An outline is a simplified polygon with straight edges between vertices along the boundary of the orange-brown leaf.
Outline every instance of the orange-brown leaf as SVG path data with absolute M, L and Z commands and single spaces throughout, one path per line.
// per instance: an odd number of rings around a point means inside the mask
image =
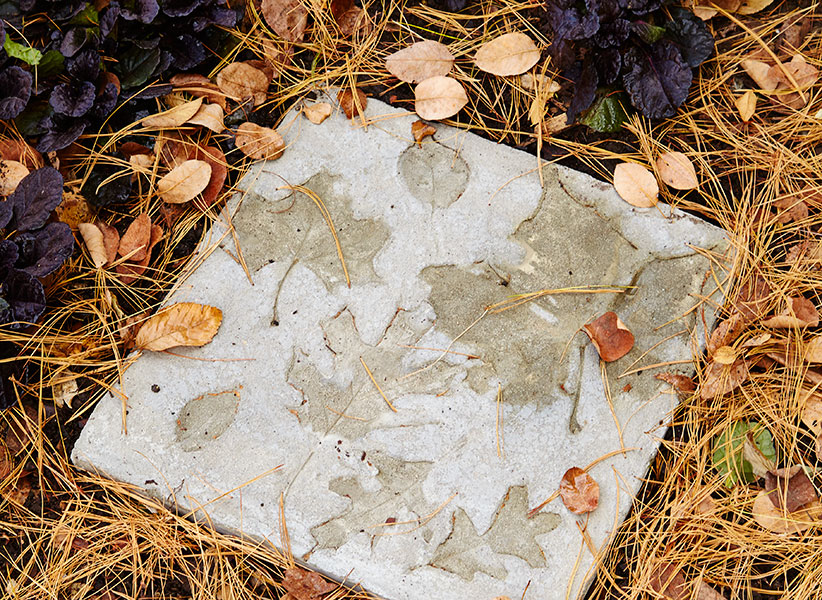
M 337 98 L 341 108 L 349 119 L 364 113 L 367 103 L 367 96 L 360 90 L 356 88 L 356 101 L 354 93 L 350 89 L 346 88 L 338 93 Z
M 680 570 L 673 563 L 662 563 L 653 570 L 649 583 L 652 590 L 658 594 L 660 594 L 667 600 L 686 600 L 690 598 L 690 595 L 686 581 Z
M 166 202 L 174 204 L 188 202 L 205 190 L 211 178 L 211 167 L 206 161 L 190 159 L 183 162 L 174 168 L 157 182 L 157 193 Z
M 412 134 L 415 140 L 419 145 L 426 136 L 432 136 L 437 133 L 437 129 L 431 125 L 421 120 L 417 120 L 411 125 Z
M 219 89 L 229 97 L 239 101 L 249 97 L 253 98 L 253 105 L 257 106 L 265 102 L 270 78 L 262 71 L 244 62 L 236 62 L 228 65 L 218 73 L 216 80 Z
M 691 190 L 697 188 L 699 183 L 695 169 L 689 158 L 684 154 L 680 152 L 665 152 L 659 156 L 656 162 L 657 170 L 662 181 L 667 185 L 678 190 Z
M 333 109 L 330 103 L 326 102 L 318 102 L 304 107 L 302 112 L 309 121 L 315 124 L 320 124 L 331 115 Z
M 801 296 L 788 299 L 788 306 L 779 314 L 765 320 L 761 323 L 766 327 L 781 328 L 816 327 L 819 323 L 819 314 L 813 303 L 809 300 Z
M 277 35 L 290 42 L 298 42 L 303 39 L 308 19 L 308 12 L 299 0 L 262 0 L 261 11 L 265 21 Z
M 696 385 L 691 377 L 679 374 L 667 372 L 655 374 L 655 378 L 670 384 L 676 391 L 688 394 L 696 390 Z
M 626 355 L 633 347 L 635 341 L 634 336 L 614 312 L 610 311 L 582 327 L 591 340 L 597 350 L 601 359 L 606 362 L 612 362 Z
M 283 588 L 297 600 L 317 600 L 322 596 L 338 589 L 338 585 L 328 581 L 319 574 L 302 569 L 298 567 L 293 567 L 286 570 L 283 579 L 282 584 Z
M 444 76 L 449 73 L 454 63 L 454 57 L 448 48 L 444 44 L 431 40 L 417 42 L 390 55 L 386 59 L 386 68 L 393 75 L 402 81 L 409 83 L 418 83 L 426 79 L 436 76 Z
M 196 98 L 196 99 L 176 106 L 170 109 L 142 119 L 142 125 L 146 127 L 163 129 L 166 128 L 175 128 L 181 126 L 194 116 L 200 108 L 203 102 L 203 98 Z
M 715 362 L 711 362 L 708 366 L 705 372 L 700 393 L 700 397 L 705 400 L 723 396 L 735 389 L 749 378 L 749 370 L 745 360 L 741 359 L 730 365 L 725 365 Z
M 210 342 L 218 331 L 222 318 L 222 311 L 215 307 L 189 302 L 185 302 L 172 305 L 160 311 L 145 322 L 138 332 L 135 340 L 137 348 L 145 350 L 159 351 L 178 346 L 201 346 Z
M 118 254 L 134 262 L 140 262 L 146 255 L 151 235 L 151 220 L 147 213 L 142 213 L 134 219 L 122 237 L 119 245 Z
M 815 489 L 802 466 L 796 465 L 790 468 L 778 469 L 767 472 L 765 480 L 765 488 L 775 507 L 780 510 L 784 508 L 787 512 L 791 513 L 811 502 L 818 499 Z
M 242 153 L 251 158 L 263 160 L 273 160 L 280 157 L 285 147 L 285 143 L 281 135 L 275 130 L 271 128 L 260 126 L 251 122 L 247 122 L 240 125 L 237 130 L 235 142 L 237 147 Z
M 585 471 L 577 467 L 572 467 L 566 471 L 562 478 L 559 488 L 560 496 L 566 507 L 572 512 L 576 514 L 581 514 L 593 511 L 598 506 L 599 494 L 599 487 L 596 481 Z

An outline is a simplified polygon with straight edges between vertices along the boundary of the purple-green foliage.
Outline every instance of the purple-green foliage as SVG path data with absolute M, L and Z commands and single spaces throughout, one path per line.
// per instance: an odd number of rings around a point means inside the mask
M 708 58 L 714 51 L 714 39 L 704 23 L 689 11 L 679 7 L 664 7 L 661 0 L 546 0 L 546 33 L 552 41 L 549 51 L 554 64 L 566 78 L 574 82 L 573 93 L 568 104 L 568 121 L 572 122 L 592 105 L 598 91 L 607 88 L 609 92 L 624 88 L 634 108 L 649 118 L 670 118 L 687 97 L 693 78 L 692 70 Z

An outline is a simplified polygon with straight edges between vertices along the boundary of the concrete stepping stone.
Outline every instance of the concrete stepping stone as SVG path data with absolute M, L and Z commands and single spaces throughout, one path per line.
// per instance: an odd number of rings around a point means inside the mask
M 204 260 L 171 298 L 218 306 L 225 313 L 220 332 L 207 347 L 143 354 L 125 373 L 122 390 L 127 397 L 127 434 L 122 433 L 122 399 L 107 393 L 95 409 L 72 453 L 75 464 L 133 484 L 184 509 L 202 509 L 223 530 L 240 531 L 286 546 L 278 521 L 282 496 L 291 552 L 313 567 L 389 599 L 490 600 L 499 594 L 518 599 L 530 581 L 526 599 L 573 599 L 590 581 L 593 559 L 579 528 L 600 549 L 627 511 L 661 439 L 675 397 L 652 374 L 681 367 L 704 335 L 698 299 L 715 293 L 707 252 L 723 254 L 727 245 L 721 230 L 662 204 L 652 209 L 636 209 L 619 199 L 611 186 L 566 168 L 544 165 L 542 186 L 535 157 L 438 123 L 435 137 L 415 145 L 410 130 L 416 116 L 371 100 L 367 108 L 368 128 L 337 113 L 319 126 L 292 112 L 280 127 L 289 145 L 281 159 L 252 168 L 230 210 L 235 236 L 227 232 L 227 218 L 212 229 L 200 250 Z M 587 517 L 571 514 L 557 498 L 531 519 L 527 512 L 555 492 L 566 469 L 585 466 L 611 453 L 589 470 L 600 486 L 599 507 Z M 637 337 L 629 355 L 603 367 L 580 326 L 611 309 Z M 581 286 L 628 286 L 623 293 L 555 293 L 500 313 L 486 313 L 486 307 L 524 293 Z M 316 202 L 319 198 L 332 219 L 350 280 L 349 286 L 331 233 Z M 674 362 L 660 370 L 641 367 Z

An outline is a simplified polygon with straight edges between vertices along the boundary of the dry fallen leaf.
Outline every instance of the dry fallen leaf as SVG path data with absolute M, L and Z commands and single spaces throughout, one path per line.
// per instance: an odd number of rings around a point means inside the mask
M 64 371 L 61 376 L 62 381 L 52 384 L 52 396 L 55 403 L 58 407 L 68 406 L 70 409 L 72 399 L 78 394 L 79 388 L 76 380 L 69 371 Z M 72 377 L 67 379 L 67 377 Z
M 291 567 L 285 571 L 282 583 L 283 588 L 296 600 L 319 600 L 320 597 L 330 593 L 339 588 L 339 585 L 328 581 L 319 574 L 296 567 Z
M 763 489 L 756 497 L 753 503 L 752 512 L 755 522 L 765 529 L 777 534 L 800 533 L 814 525 L 822 513 L 822 504 L 817 500 L 809 503 L 793 513 L 789 513 L 776 507 L 770 497 L 771 493 Z
M 694 167 L 690 160 L 686 155 L 680 152 L 667 152 L 660 155 L 656 162 L 657 170 L 662 181 L 667 185 L 678 190 L 690 190 L 695 189 L 698 185 L 698 178 Z
M 151 225 L 150 240 L 145 256 L 140 262 L 134 262 L 130 261 L 121 263 L 115 268 L 116 272 L 120 275 L 120 280 L 122 284 L 126 285 L 132 282 L 145 272 L 151 259 L 152 251 L 154 247 L 163 237 L 163 232 L 162 228 L 156 225 Z
M 8 196 L 14 191 L 19 183 L 25 176 L 29 174 L 29 170 L 25 165 L 18 161 L 1 159 L 0 162 L 0 196 Z
M 530 37 L 520 32 L 510 32 L 502 35 L 482 45 L 478 50 L 475 56 L 475 63 L 480 70 L 499 76 L 506 76 L 519 75 L 529 70 L 539 61 L 540 52 Z
M 386 59 L 386 68 L 393 75 L 402 81 L 409 83 L 418 83 L 426 79 L 437 76 L 446 76 L 450 71 L 454 62 L 454 57 L 445 45 L 432 40 L 425 40 L 413 44 L 390 55 Z
M 752 90 L 748 90 L 739 97 L 735 99 L 735 104 L 741 119 L 746 122 L 750 120 L 756 112 L 757 98 L 756 94 Z
M 147 213 L 142 213 L 133 220 L 120 240 L 118 251 L 119 256 L 125 257 L 129 260 L 135 262 L 141 261 L 146 256 L 151 234 L 151 219 Z
M 657 182 L 653 174 L 640 164 L 624 162 L 617 165 L 614 171 L 613 184 L 620 197 L 631 205 L 641 208 L 649 208 L 656 205 L 659 191 Z
M 147 117 L 142 120 L 142 124 L 144 127 L 161 129 L 178 127 L 184 124 L 196 114 L 200 108 L 203 102 L 203 97 L 193 100 L 176 106 L 168 110 Z
M 217 104 L 203 104 L 195 115 L 190 118 L 185 123 L 203 126 L 216 133 L 220 133 L 225 130 L 224 117 L 224 112 L 221 106 Z
M 806 400 L 802 412 L 801 419 L 810 430 L 817 436 L 822 434 L 822 397 L 816 394 L 810 394 Z
M 816 308 L 812 302 L 804 297 L 788 298 L 789 306 L 779 314 L 762 321 L 763 326 L 775 328 L 816 327 L 819 323 L 819 314 Z
M 352 119 L 356 116 L 363 114 L 367 105 L 367 96 L 360 90 L 356 88 L 356 100 L 353 92 L 349 89 L 344 89 L 339 92 L 337 98 L 339 103 L 347 118 Z
M 85 243 L 95 268 L 100 268 L 105 265 L 108 260 L 108 255 L 104 241 L 103 233 L 96 225 L 89 223 L 79 223 L 78 228 Z
M 157 191 L 160 197 L 166 202 L 176 204 L 187 202 L 193 199 L 205 189 L 211 179 L 211 167 L 207 162 L 200 160 L 186 160 L 161 178 L 157 183 Z
M 553 95 L 561 89 L 561 85 L 555 80 L 550 79 L 548 76 L 541 74 L 534 75 L 530 73 L 525 73 L 520 76 L 520 82 L 524 89 L 528 91 L 535 91 L 541 88 L 545 89 L 547 93 Z
M 742 1 L 736 11 L 738 14 L 745 15 L 753 14 L 762 10 L 771 4 L 775 0 L 742 0 Z
M 635 340 L 633 335 L 614 312 L 610 311 L 582 327 L 589 337 L 597 350 L 601 359 L 606 362 L 612 362 L 624 356 L 632 349 Z
M 777 509 L 784 509 L 791 513 L 813 501 L 818 500 L 818 496 L 802 465 L 796 465 L 792 467 L 770 471 L 766 474 L 765 489 L 769 494 L 769 498 Z
M 700 394 L 701 399 L 707 400 L 717 397 L 721 397 L 735 389 L 745 381 L 746 381 L 749 375 L 749 370 L 744 360 L 738 360 L 730 365 L 726 365 L 716 362 L 711 362 L 705 371 Z
M 308 19 L 308 12 L 299 0 L 262 0 L 261 11 L 265 21 L 277 35 L 290 42 L 298 42 L 303 39 Z
M 769 64 L 755 59 L 746 59 L 741 62 L 741 65 L 746 72 L 759 87 L 763 91 L 767 92 L 775 90 L 779 82 L 779 80 Z
M 811 363 L 822 363 L 822 335 L 818 335 L 810 339 L 810 340 L 805 346 L 805 353 L 804 360 Z
M 331 104 L 327 102 L 318 102 L 304 107 L 302 112 L 311 123 L 320 124 L 331 115 L 333 109 Z
M 353 6 L 337 19 L 335 19 L 342 34 L 347 37 L 360 33 L 365 34 L 371 31 L 372 25 L 367 12 L 360 7 Z
M 793 222 L 798 222 L 808 218 L 810 212 L 808 206 L 802 198 L 801 193 L 797 193 L 778 198 L 773 201 L 773 205 L 778 211 L 775 219 L 780 223 L 785 224 Z
M 697 591 L 697 595 L 695 600 L 725 600 L 725 597 L 714 589 L 714 588 L 702 581 L 698 585 Z
M 120 243 L 120 236 L 118 230 L 114 227 L 104 222 L 97 222 L 96 227 L 101 231 L 106 252 L 107 262 L 111 263 L 117 259 Z
M 437 76 L 424 80 L 415 87 L 415 111 L 422 119 L 431 120 L 438 120 L 455 116 L 469 101 L 462 85 L 453 78 L 442 76 Z
M 411 128 L 413 136 L 417 144 L 421 144 L 421 141 L 427 136 L 432 136 L 437 133 L 437 129 L 431 125 L 421 120 L 413 121 Z
M 662 595 L 666 600 L 689 600 L 690 594 L 686 581 L 680 570 L 673 563 L 663 563 L 658 566 L 652 571 L 649 583 L 652 590 L 658 594 Z
M 196 97 L 202 97 L 210 103 L 217 104 L 226 110 L 226 97 L 224 93 L 220 91 L 219 87 L 206 77 L 198 74 L 188 73 L 181 73 L 171 77 L 170 82 L 174 87 L 174 89 L 186 92 Z
M 752 321 L 763 316 L 769 308 L 773 289 L 765 278 L 760 275 L 756 275 L 753 279 L 746 281 L 741 288 L 734 303 L 737 311 L 747 320 Z
M 219 198 L 228 174 L 228 168 L 225 156 L 219 148 L 215 147 L 198 145 L 192 157 L 193 159 L 201 160 L 209 164 L 211 168 L 211 173 L 209 181 L 199 198 L 195 198 L 194 202 L 194 206 L 200 210 L 206 210 L 215 204 Z
M 285 147 L 285 143 L 282 137 L 276 130 L 269 128 L 260 126 L 255 123 L 247 122 L 240 125 L 237 130 L 236 137 L 236 146 L 243 154 L 251 158 L 263 160 L 273 160 L 280 157 Z
M 576 514 L 581 514 L 593 511 L 598 506 L 599 494 L 599 487 L 595 480 L 585 471 L 577 467 L 572 467 L 565 472 L 560 483 L 559 492 L 563 502 L 570 511 Z
M 679 392 L 686 393 L 686 394 L 696 390 L 696 385 L 691 377 L 679 374 L 665 372 L 656 374 L 655 378 L 670 384 L 673 388 Z
M 737 360 L 737 354 L 734 348 L 728 345 L 717 348 L 712 357 L 715 362 L 724 365 L 731 365 Z
M 222 311 L 215 307 L 188 302 L 174 304 L 159 311 L 145 322 L 138 332 L 135 341 L 137 348 L 145 350 L 159 351 L 178 346 L 202 346 L 210 342 L 217 332 L 220 326 L 222 318 Z
M 236 62 L 228 65 L 217 74 L 216 81 L 219 89 L 229 97 L 235 100 L 240 101 L 249 97 L 253 98 L 253 105 L 257 106 L 265 102 L 270 79 L 263 71 L 242 62 Z
M 56 214 L 59 220 L 69 225 L 75 231 L 79 223 L 90 221 L 93 217 L 95 212 L 88 203 L 83 196 L 77 193 L 69 192 L 64 192 L 62 200 L 56 209 Z

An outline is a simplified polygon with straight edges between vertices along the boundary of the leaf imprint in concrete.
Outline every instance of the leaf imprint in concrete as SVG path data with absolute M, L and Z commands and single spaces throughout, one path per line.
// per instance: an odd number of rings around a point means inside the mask
M 530 519 L 527 514 L 555 492 L 568 468 L 586 466 L 609 454 L 588 471 L 600 486 L 598 507 L 583 519 L 590 542 L 599 547 L 608 542 L 615 519 L 623 518 L 653 455 L 675 399 L 650 365 L 690 359 L 693 341 L 702 339 L 697 299 L 715 294 L 710 262 L 695 247 L 722 254 L 726 247 L 722 231 L 664 205 L 638 209 L 623 202 L 609 186 L 570 170 L 544 165 L 542 188 L 534 157 L 442 125 L 418 146 L 411 132 L 417 117 L 371 100 L 366 107 L 367 129 L 337 112 L 317 126 L 296 112 L 286 117 L 286 151 L 278 161 L 256 165 L 242 182 L 243 189 L 200 247 L 205 259 L 168 302 L 197 302 L 221 309 L 224 322 L 211 344 L 164 353 L 145 353 L 126 371 L 122 390 L 128 398 L 127 436 L 121 430 L 121 401 L 109 394 L 100 400 L 72 454 L 76 463 L 142 487 L 152 495 L 206 511 L 217 526 L 281 543 L 278 502 L 282 494 L 293 554 L 312 566 L 391 600 L 519 597 L 530 580 L 529 597 L 553 600 L 584 591 L 593 559 L 573 515 L 557 498 Z M 614 311 L 636 337 L 630 353 L 602 367 L 593 345 L 579 328 L 608 311 Z M 500 313 L 487 307 L 532 291 L 607 286 L 611 293 L 552 293 Z M 331 218 L 350 279 L 350 288 L 328 223 L 309 195 L 320 198 Z M 225 229 L 229 214 L 240 246 Z M 241 251 L 251 280 L 237 259 Z

